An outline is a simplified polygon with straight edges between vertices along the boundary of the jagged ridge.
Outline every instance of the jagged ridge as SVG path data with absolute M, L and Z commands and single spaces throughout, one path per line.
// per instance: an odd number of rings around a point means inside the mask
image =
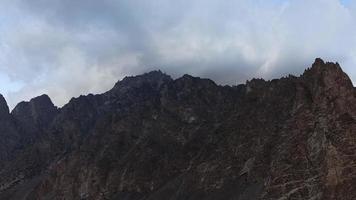
M 316 62 L 299 77 L 288 77 L 269 81 L 254 79 L 243 85 L 233 86 L 220 86 L 209 80 L 186 75 L 175 80 L 160 71 L 155 71 L 134 77 L 128 77 L 119 82 L 108 92 L 98 95 L 91 95 L 74 98 L 62 108 L 56 108 L 46 95 L 21 103 L 10 113 L 4 99 L 0 97 L 0 168 L 0 199 L 224 199 L 356 199 L 354 175 L 356 171 L 353 162 L 355 155 L 355 118 L 356 107 L 355 91 L 350 80 L 337 63 L 326 63 L 318 58 Z

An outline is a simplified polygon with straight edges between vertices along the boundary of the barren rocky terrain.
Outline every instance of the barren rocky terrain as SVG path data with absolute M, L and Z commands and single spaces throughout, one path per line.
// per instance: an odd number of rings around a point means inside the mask
M 277 200 L 298 199 L 303 200 L 334 199 L 351 200 L 356 198 L 356 89 L 338 64 L 316 59 L 314 64 L 299 76 L 290 76 L 268 81 L 261 79 L 253 79 L 237 86 L 220 86 L 210 80 L 185 75 L 175 80 L 158 70 L 134 77 L 127 77 L 118 83 L 109 91 L 103 94 L 82 96 L 73 99 L 61 108 L 55 107 L 48 96 L 44 95 L 19 104 L 10 113 L 4 97 L 0 97 L 0 200 L 7 200 L 189 200 L 214 199 L 249 200 Z

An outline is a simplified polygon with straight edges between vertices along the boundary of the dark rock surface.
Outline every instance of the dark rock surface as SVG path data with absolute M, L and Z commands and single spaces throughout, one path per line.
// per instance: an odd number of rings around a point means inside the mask
M 4 98 L 0 97 L 0 199 L 20 200 L 75 200 L 79 199 L 96 200 L 153 200 L 234 199 L 238 200 L 271 199 L 285 200 L 290 199 L 356 199 L 356 92 L 350 80 L 337 63 L 331 63 L 316 59 L 315 63 L 299 77 L 290 76 L 269 81 L 254 79 L 238 86 L 220 86 L 209 80 L 186 75 L 175 80 L 160 71 L 155 71 L 138 76 L 126 78 L 116 84 L 113 89 L 103 94 L 82 96 L 73 99 L 61 109 L 56 108 L 46 95 L 19 104 L 10 114 Z

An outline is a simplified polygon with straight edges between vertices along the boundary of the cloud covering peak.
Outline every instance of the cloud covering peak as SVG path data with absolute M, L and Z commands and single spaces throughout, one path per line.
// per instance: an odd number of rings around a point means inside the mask
M 116 81 L 127 75 L 134 75 L 157 69 L 161 70 L 176 77 L 186 73 L 210 78 L 221 84 L 234 84 L 243 82 L 253 77 L 273 78 L 290 73 L 298 74 L 311 64 L 315 57 L 321 57 L 326 60 L 338 61 L 354 81 L 356 80 L 356 4 L 350 1 L 328 0 L 197 0 L 190 1 L 186 0 L 171 1 L 161 0 L 152 1 L 148 0 L 51 0 L 5 0 L 0 2 L 0 8 L 4 11 L 0 15 L 0 93 L 4 94 L 12 107 L 18 102 L 45 93 L 51 97 L 56 105 L 64 105 L 71 97 L 91 92 L 98 93 L 110 89 Z

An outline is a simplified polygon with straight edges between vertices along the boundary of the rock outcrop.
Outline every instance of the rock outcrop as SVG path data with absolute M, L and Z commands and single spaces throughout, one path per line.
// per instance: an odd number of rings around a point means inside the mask
M 103 94 L 82 96 L 73 99 L 62 108 L 56 108 L 47 96 L 36 97 L 29 102 L 21 102 L 10 114 L 4 98 L 0 97 L 0 199 L 53 200 L 71 200 L 84 199 L 91 200 L 122 199 L 126 200 L 187 199 L 235 199 L 240 200 L 269 199 L 356 199 L 356 91 L 348 77 L 337 64 L 316 59 L 315 63 L 299 77 L 291 76 L 273 80 L 253 79 L 239 86 L 219 86 L 210 80 L 186 75 L 175 80 L 160 71 L 155 71 L 138 76 L 126 78 L 119 82 L 109 91 Z

